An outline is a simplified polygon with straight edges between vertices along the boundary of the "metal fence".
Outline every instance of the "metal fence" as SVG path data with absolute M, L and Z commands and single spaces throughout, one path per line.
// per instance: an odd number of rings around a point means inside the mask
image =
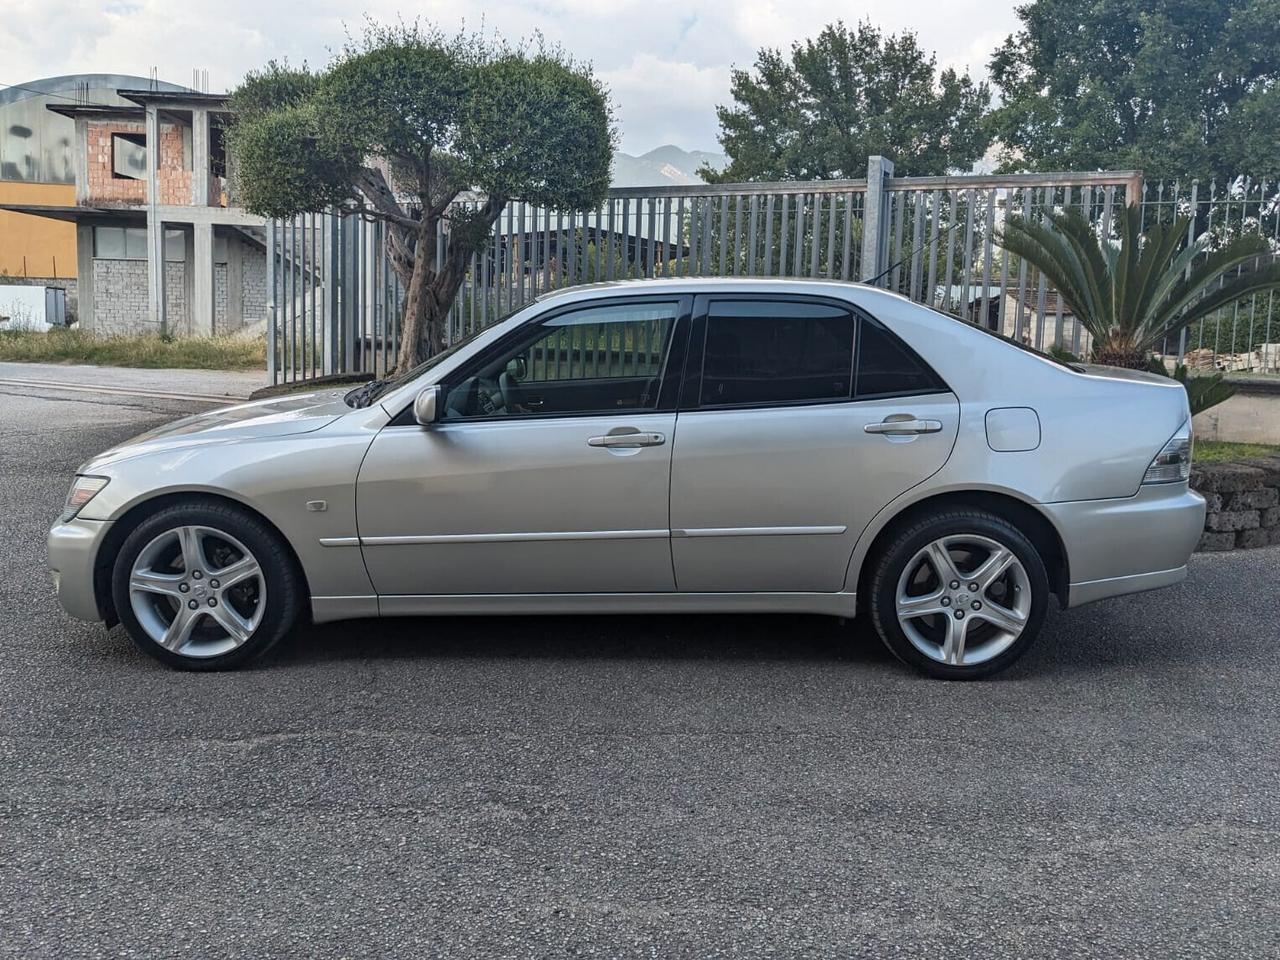
M 1270 241 L 1273 254 L 1280 253 L 1280 180 L 1240 176 L 1228 181 L 1210 180 L 1149 181 L 1145 186 L 1142 209 L 1144 227 L 1154 222 L 1171 222 L 1179 216 L 1192 217 L 1188 240 L 1208 234 L 1214 247 L 1246 233 L 1259 233 Z M 1174 343 L 1166 344 L 1166 350 L 1184 360 L 1190 368 L 1275 375 L 1280 372 L 1280 297 L 1273 292 L 1245 299 L 1188 328 Z
M 1195 214 L 1189 233 L 1224 239 L 1243 231 L 1257 231 L 1280 243 L 1280 189 L 1275 181 L 1146 183 L 1135 171 L 915 178 L 891 177 L 892 165 L 872 157 L 868 179 L 614 189 L 600 208 L 585 214 L 552 211 L 519 202 L 507 205 L 486 245 L 471 258 L 465 282 L 451 310 L 447 336 L 451 341 L 483 328 L 548 290 L 582 283 L 629 278 L 688 276 L 804 277 L 870 281 L 1043 349 L 1057 345 L 1081 356 L 1089 351 L 1089 337 L 1044 277 L 994 242 L 999 228 L 1010 214 L 1038 218 L 1048 209 L 1076 207 L 1108 235 L 1122 204 L 1140 203 L 1144 222 Z M 324 213 L 268 224 L 269 364 L 272 382 L 298 381 L 339 372 L 385 373 L 394 366 L 399 342 L 403 289 L 386 256 L 384 227 L 358 218 Z M 1194 366 L 1276 372 L 1280 367 L 1280 320 L 1275 296 L 1263 296 L 1228 309 L 1188 331 L 1166 348 Z M 441 252 L 447 239 L 441 232 L 435 242 Z

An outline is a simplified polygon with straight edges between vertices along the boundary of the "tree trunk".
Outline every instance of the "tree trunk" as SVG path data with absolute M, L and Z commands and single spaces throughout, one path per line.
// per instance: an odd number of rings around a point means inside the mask
M 1099 364 L 1135 370 L 1145 370 L 1149 363 L 1149 352 L 1137 350 L 1131 346 L 1121 343 L 1106 343 L 1097 345 L 1092 352 L 1092 362 Z
M 433 271 L 428 265 L 428 257 L 434 258 L 434 230 L 428 230 L 425 219 L 419 230 L 414 253 L 413 273 L 406 291 L 400 348 L 395 373 L 404 373 L 443 350 L 449 313 L 466 275 L 467 263 L 477 247 L 454 237 L 447 245 L 443 263 L 436 263 Z M 490 198 L 481 209 L 490 231 L 505 204 L 505 200 Z
M 419 228 L 415 245 L 412 274 L 406 290 L 403 312 L 400 346 L 395 373 L 404 373 L 423 362 L 430 356 L 427 339 L 424 335 L 428 327 L 427 307 L 428 265 L 427 221 L 425 217 Z

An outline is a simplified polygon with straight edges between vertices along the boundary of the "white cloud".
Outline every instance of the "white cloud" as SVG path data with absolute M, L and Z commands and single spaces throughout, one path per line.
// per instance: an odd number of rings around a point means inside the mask
M 639 53 L 623 67 L 599 71 L 622 115 L 621 105 L 627 105 L 626 113 L 620 117 L 623 123 L 624 149 L 636 154 L 668 142 L 690 148 L 704 149 L 714 146 L 716 133 L 715 106 L 728 98 L 728 70 L 718 66 L 700 67 L 693 63 L 670 61 L 648 53 Z
M 515 40 L 539 32 L 580 59 L 590 60 L 612 89 L 625 151 L 639 153 L 669 141 L 689 149 L 716 149 L 714 106 L 727 98 L 730 66 L 750 66 L 760 46 L 786 47 L 839 17 L 850 23 L 866 16 L 887 31 L 916 30 L 924 47 L 937 51 L 940 63 L 983 73 L 991 50 L 1014 28 L 1013 0 L 997 5 L 973 0 L 907 6 L 896 0 L 866 0 L 854 9 L 811 0 L 618 0 L 606 4 L 595 0 L 430 0 L 407 11 L 394 0 L 368 0 L 367 13 L 383 21 L 419 13 L 449 29 L 481 26 Z M 146 76 L 154 65 L 165 79 L 187 84 L 193 67 L 208 69 L 213 90 L 234 86 L 246 70 L 277 56 L 322 65 L 344 38 L 344 25 L 358 31 L 363 14 L 360 8 L 334 0 L 223 0 L 180 3 L 143 0 L 0 0 L 0 82 L 14 83 L 63 73 L 118 72 Z

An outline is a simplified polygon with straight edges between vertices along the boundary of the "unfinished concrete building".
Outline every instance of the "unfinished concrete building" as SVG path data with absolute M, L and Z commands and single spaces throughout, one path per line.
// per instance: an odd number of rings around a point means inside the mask
M 263 328 L 268 304 L 264 222 L 233 205 L 223 133 L 227 114 L 225 95 L 182 90 L 119 89 L 119 104 L 50 102 L 46 108 L 74 121 L 75 203 L 66 205 L 2 204 L 0 210 L 75 223 L 80 327 L 98 334 L 160 333 L 178 336 L 209 336 Z

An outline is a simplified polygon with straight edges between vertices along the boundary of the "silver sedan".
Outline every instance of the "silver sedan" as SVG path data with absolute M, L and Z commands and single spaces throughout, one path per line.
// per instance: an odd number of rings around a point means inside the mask
M 846 283 L 723 279 L 626 282 L 565 290 L 541 298 L 406 375 L 356 388 L 247 403 L 176 422 L 107 451 L 81 466 L 48 545 L 62 606 L 75 617 L 122 624 L 142 649 L 175 668 L 228 669 L 264 652 L 302 620 L 442 614 L 793 612 L 866 618 L 898 658 L 937 677 L 974 679 L 1006 668 L 1034 642 L 1052 598 L 1068 607 L 1183 580 L 1203 523 L 1204 501 L 1188 487 L 1192 436 L 1186 392 L 1173 380 L 1143 373 L 1064 364 L 890 293 Z

